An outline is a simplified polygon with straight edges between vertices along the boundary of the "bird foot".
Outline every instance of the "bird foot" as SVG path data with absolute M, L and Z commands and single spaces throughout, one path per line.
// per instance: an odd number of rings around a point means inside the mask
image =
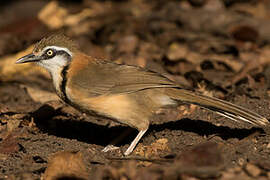
M 108 145 L 101 151 L 104 152 L 113 151 L 119 149 L 119 147 L 112 145 Z

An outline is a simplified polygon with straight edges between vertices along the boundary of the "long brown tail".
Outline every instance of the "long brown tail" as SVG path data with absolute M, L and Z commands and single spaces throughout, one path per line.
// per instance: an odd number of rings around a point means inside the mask
M 262 116 L 247 109 L 231 103 L 212 97 L 201 95 L 196 94 L 193 92 L 183 89 L 172 88 L 168 88 L 167 90 L 166 88 L 166 94 L 172 98 L 172 99 L 181 101 L 186 103 L 195 104 L 215 112 L 234 121 L 238 121 L 247 122 L 257 126 L 264 126 L 268 124 L 269 122 L 267 119 Z

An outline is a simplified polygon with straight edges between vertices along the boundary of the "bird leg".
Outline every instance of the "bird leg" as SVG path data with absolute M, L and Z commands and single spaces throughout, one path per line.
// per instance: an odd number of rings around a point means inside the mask
M 124 154 L 126 156 L 133 152 L 134 148 L 135 148 L 139 141 L 145 133 L 147 130 L 146 128 L 145 130 L 141 130 L 132 142 Z M 115 146 L 111 144 L 109 145 L 108 145 L 101 151 L 104 152 L 113 151 L 119 149 L 119 147 L 117 146 Z
M 131 152 L 132 154 L 132 152 L 138 143 L 139 141 L 145 133 L 146 132 L 148 128 L 144 130 L 140 130 L 138 134 L 132 142 L 128 148 L 125 152 L 124 155 L 126 156 L 130 154 Z

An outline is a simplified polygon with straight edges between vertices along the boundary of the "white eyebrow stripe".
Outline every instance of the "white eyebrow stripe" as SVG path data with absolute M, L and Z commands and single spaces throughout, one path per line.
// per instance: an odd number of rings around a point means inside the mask
M 58 51 L 64 51 L 67 52 L 72 58 L 72 54 L 70 50 L 66 48 L 62 47 L 54 46 L 47 46 L 47 47 L 43 49 L 42 53 L 48 49 L 54 49 Z

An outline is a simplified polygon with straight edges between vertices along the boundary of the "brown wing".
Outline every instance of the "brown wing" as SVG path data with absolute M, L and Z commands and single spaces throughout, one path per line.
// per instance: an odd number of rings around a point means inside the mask
M 71 79 L 73 86 L 82 90 L 90 96 L 90 97 L 95 96 L 107 94 L 116 94 L 129 93 L 151 88 L 177 87 L 179 86 L 165 77 L 157 73 L 146 70 L 135 66 L 121 65 L 110 62 L 103 61 L 98 63 L 90 63 L 78 73 L 74 76 Z

